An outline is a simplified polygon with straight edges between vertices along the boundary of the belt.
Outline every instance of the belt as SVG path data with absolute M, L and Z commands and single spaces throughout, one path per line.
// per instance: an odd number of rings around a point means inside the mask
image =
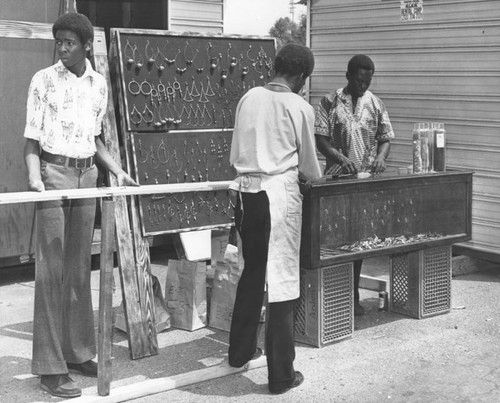
M 52 154 L 48 152 L 42 150 L 40 157 L 43 160 L 49 163 L 62 166 L 75 168 L 80 169 L 85 169 L 94 166 L 95 161 L 95 157 L 93 156 L 85 158 L 76 158 L 59 155 Z

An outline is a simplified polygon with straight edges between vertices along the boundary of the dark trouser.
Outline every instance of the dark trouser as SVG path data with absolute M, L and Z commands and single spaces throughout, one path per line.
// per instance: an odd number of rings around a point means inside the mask
M 63 374 L 68 372 L 66 363 L 81 363 L 93 358 L 96 353 L 95 336 L 90 281 L 91 246 L 96 204 L 95 199 L 50 201 L 37 203 L 36 215 L 37 221 L 35 295 L 33 334 L 33 350 L 32 373 L 38 375 Z M 50 164 L 42 161 L 42 179 L 47 190 L 96 187 L 97 167 L 93 167 L 83 170 Z
M 236 226 L 242 242 L 242 252 L 244 260 L 244 268 L 238 285 L 231 325 L 229 341 L 229 364 L 234 367 L 240 367 L 246 364 L 252 357 L 256 350 L 260 315 L 264 299 L 264 292 L 269 241 L 271 227 L 269 201 L 266 192 L 254 193 L 241 193 L 243 204 L 243 211 L 239 198 L 236 205 L 235 214 Z M 293 383 L 295 376 L 293 364 L 295 357 L 294 334 L 294 301 L 284 301 L 286 302 L 269 303 L 266 314 L 266 346 L 265 351 L 267 359 L 269 385 L 275 388 L 285 387 Z
M 357 260 L 353 262 L 353 266 L 354 286 L 354 299 L 355 303 L 358 303 L 360 299 L 359 292 L 359 285 L 361 270 L 363 260 Z

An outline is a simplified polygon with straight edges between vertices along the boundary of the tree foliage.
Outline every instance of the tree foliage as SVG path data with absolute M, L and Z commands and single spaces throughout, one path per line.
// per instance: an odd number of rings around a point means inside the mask
M 304 45 L 306 44 L 306 15 L 302 15 L 298 24 L 290 19 L 289 17 L 279 18 L 270 29 L 269 34 L 273 37 L 277 39 L 277 46 L 278 50 L 283 46 L 288 43 L 296 43 Z

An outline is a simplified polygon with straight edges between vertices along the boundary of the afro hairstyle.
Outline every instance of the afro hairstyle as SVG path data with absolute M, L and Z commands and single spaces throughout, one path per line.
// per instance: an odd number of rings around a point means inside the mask
M 94 36 L 94 32 L 92 23 L 90 21 L 84 14 L 71 12 L 61 15 L 55 22 L 52 28 L 52 32 L 55 39 L 57 31 L 62 30 L 67 30 L 75 33 L 78 37 L 84 46 L 89 40 L 93 42 Z
M 292 76 L 303 74 L 305 77 L 309 77 L 313 71 L 315 62 L 312 51 L 307 47 L 299 44 L 289 43 L 282 47 L 278 52 L 275 59 L 275 72 L 279 74 L 288 74 Z
M 373 62 L 370 57 L 367 56 L 362 54 L 359 54 L 354 56 L 349 60 L 347 69 L 348 73 L 352 74 L 356 73 L 358 69 L 371 70 L 373 74 L 374 72 L 375 74 L 375 67 Z

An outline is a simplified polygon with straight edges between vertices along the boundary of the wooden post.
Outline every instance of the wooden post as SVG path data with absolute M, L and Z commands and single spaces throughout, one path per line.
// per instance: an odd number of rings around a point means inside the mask
M 111 356 L 112 346 L 111 342 L 112 334 L 112 304 L 113 282 L 113 258 L 115 225 L 114 220 L 114 202 L 107 198 L 102 200 L 101 213 L 101 239 L 99 305 L 98 334 L 98 394 L 102 396 L 107 396 L 110 392 L 110 384 L 112 377 L 112 369 Z

